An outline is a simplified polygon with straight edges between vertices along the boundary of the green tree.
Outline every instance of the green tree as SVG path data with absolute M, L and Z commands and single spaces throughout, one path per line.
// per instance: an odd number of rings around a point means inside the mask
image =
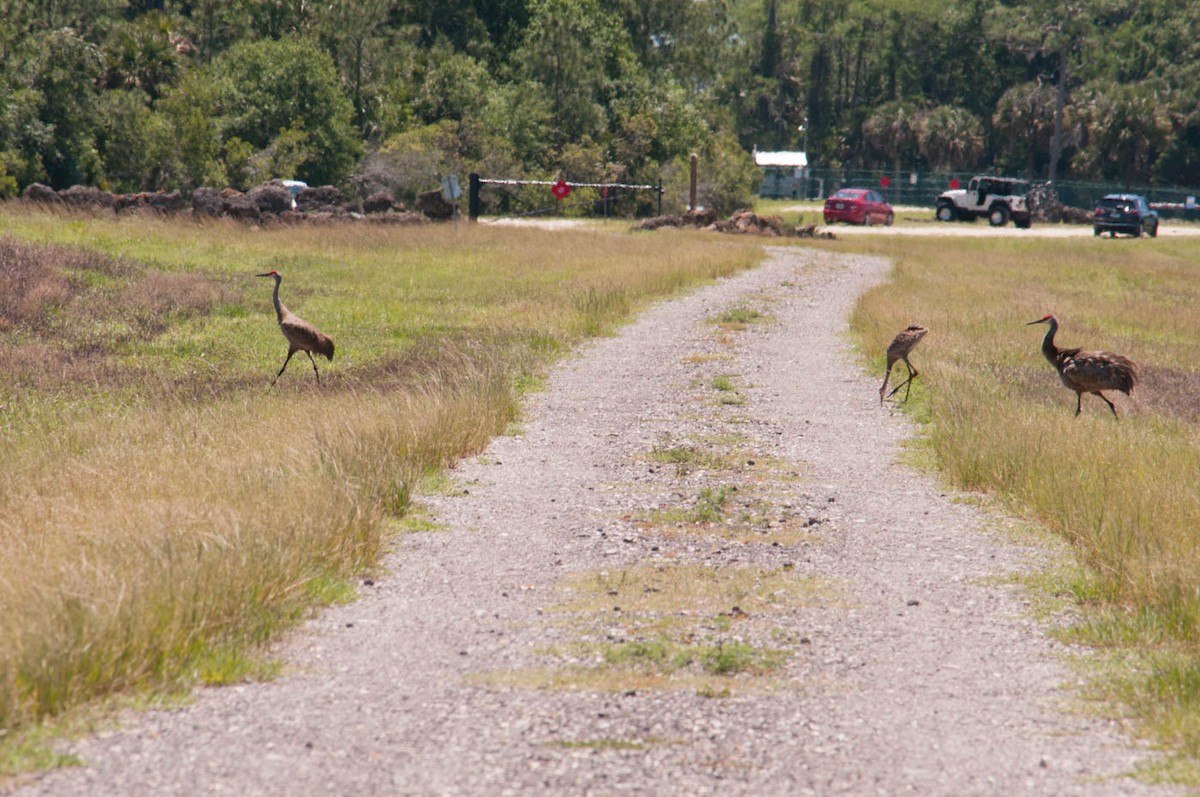
M 1033 178 L 1037 172 L 1037 156 L 1045 153 L 1054 134 L 1056 91 L 1054 87 L 1038 82 L 1029 82 L 1012 88 L 1005 92 L 997 104 L 993 118 L 997 159 L 997 163 L 1007 168 L 1022 170 L 1027 178 Z
M 95 144 L 99 105 L 97 85 L 103 70 L 103 60 L 98 48 L 80 37 L 73 29 L 61 28 L 50 32 L 36 34 L 28 40 L 33 56 L 26 62 L 28 91 L 22 96 L 36 107 L 36 118 L 25 118 L 30 127 L 18 133 L 32 158 L 38 160 L 51 184 L 58 189 L 77 184 L 90 184 L 100 176 L 101 165 Z
M 171 85 L 177 80 L 181 70 L 180 52 L 176 47 L 173 18 L 161 12 L 155 11 L 141 15 L 132 21 L 119 23 L 109 34 L 102 48 L 106 70 L 105 79 L 106 87 L 112 89 L 139 89 L 152 99 L 157 99 L 163 87 Z
M 341 89 L 333 60 L 310 39 L 289 38 L 277 41 L 268 40 L 239 44 L 215 60 L 200 78 L 211 81 L 218 91 L 215 111 L 220 120 L 219 132 L 222 137 L 234 136 L 264 151 L 285 131 L 304 131 L 306 157 L 296 167 L 296 176 L 314 184 L 338 183 L 351 172 L 361 149 L 361 141 L 355 134 L 352 122 L 353 108 Z
M 152 161 L 160 153 L 153 143 L 156 119 L 148 104 L 146 96 L 141 90 L 134 88 L 107 92 L 101 97 L 97 144 L 104 168 L 106 186 L 115 192 L 128 193 L 146 190 L 155 186 L 157 164 Z
M 1127 187 L 1145 180 L 1158 156 L 1168 145 L 1171 127 L 1162 96 L 1152 85 L 1141 84 L 1088 85 L 1082 93 L 1085 99 L 1078 111 L 1084 120 L 1085 142 L 1076 158 L 1077 165 L 1082 174 L 1096 179 L 1117 180 Z
M 447 46 L 433 48 L 424 59 L 424 67 L 417 74 L 417 86 L 413 99 L 413 110 L 418 119 L 428 123 L 444 120 L 460 120 L 479 117 L 497 86 L 486 66 L 467 54 L 451 52 Z
M 895 101 L 879 106 L 862 125 L 862 132 L 865 142 L 884 159 L 892 161 L 894 173 L 899 174 L 903 164 L 915 162 L 919 128 L 922 111 L 915 103 L 907 101 Z
M 606 106 L 614 81 L 630 68 L 634 62 L 627 34 L 615 16 L 602 10 L 598 0 L 533 0 L 530 5 L 531 18 L 520 48 L 514 55 L 523 79 L 540 86 L 549 99 L 552 123 L 552 146 L 557 147 L 588 134 L 594 136 L 608 126 Z
M 188 74 L 177 88 L 167 91 L 155 109 L 163 127 L 170 131 L 170 136 L 156 152 L 160 174 L 155 187 L 171 189 L 205 186 L 225 187 L 228 183 L 228 175 L 221 159 L 223 143 L 226 139 L 219 116 L 222 94 L 227 92 L 218 83 L 211 69 L 202 69 Z
M 1098 21 L 1123 4 L 1122 0 L 1093 0 L 1088 3 L 1079 3 L 1072 0 L 1018 0 L 1010 4 L 996 4 L 990 11 L 986 22 L 990 36 L 1010 50 L 1024 55 L 1036 69 L 1049 73 L 1053 78 L 1055 90 L 1047 177 L 1051 182 L 1057 179 L 1062 152 L 1066 107 L 1069 102 L 1069 90 L 1077 65 L 1087 60 L 1087 49 L 1096 47 L 1099 34 Z
M 387 24 L 394 0 L 362 0 L 358 2 L 335 2 L 318 6 L 317 30 L 323 45 L 334 57 L 354 108 L 354 121 L 362 136 L 368 134 L 373 116 L 368 98 L 381 70 L 380 66 L 387 50 Z
M 918 151 L 934 169 L 956 170 L 974 169 L 984 150 L 984 130 L 980 120 L 964 108 L 951 106 L 938 106 L 922 114 L 917 121 L 916 132 Z
M 522 161 L 524 168 L 537 169 L 551 160 L 551 131 L 553 127 L 553 112 L 549 96 L 542 89 L 541 85 L 531 81 L 503 83 L 490 98 L 481 115 L 482 124 L 498 138 L 508 142 L 517 158 Z

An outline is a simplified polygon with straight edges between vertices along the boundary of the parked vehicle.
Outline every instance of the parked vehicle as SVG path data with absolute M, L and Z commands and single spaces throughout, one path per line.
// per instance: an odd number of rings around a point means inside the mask
M 952 189 L 941 193 L 937 199 L 935 215 L 938 221 L 973 221 L 978 218 L 987 218 L 990 226 L 1003 227 L 1011 219 L 1018 228 L 1025 229 L 1031 227 L 1033 211 L 1029 185 L 1026 181 L 1009 178 L 985 176 L 974 176 L 966 188 Z
M 894 223 L 894 209 L 879 192 L 871 189 L 843 188 L 825 200 L 823 212 L 825 223 L 844 222 L 869 226 L 876 223 L 880 223 L 890 226 Z
M 1100 200 L 1093 214 L 1093 225 L 1094 235 L 1098 236 L 1103 232 L 1108 232 L 1111 237 L 1115 237 L 1117 233 L 1124 233 L 1138 238 L 1144 233 L 1156 238 L 1158 230 L 1159 219 L 1156 211 L 1152 209 L 1144 196 L 1132 194 L 1108 194 Z

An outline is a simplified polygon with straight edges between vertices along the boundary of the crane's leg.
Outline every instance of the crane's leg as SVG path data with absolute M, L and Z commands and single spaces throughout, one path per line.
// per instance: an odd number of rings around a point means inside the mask
M 1108 405 L 1115 419 L 1116 417 L 1119 421 L 1119 417 L 1116 412 L 1115 407 L 1111 401 L 1104 397 L 1102 393 L 1096 390 L 1095 394 L 1099 397 Z
M 291 358 L 296 350 L 294 349 L 290 349 L 281 368 L 271 383 L 271 387 L 273 387 L 275 383 L 285 370 Z
M 309 357 L 311 363 L 312 363 L 317 380 L 319 385 L 320 382 L 319 372 L 316 365 L 315 360 L 312 356 L 311 353 L 306 350 L 305 352 Z
M 902 387 L 907 387 L 904 401 L 908 401 L 912 380 L 920 373 L 910 365 L 911 364 L 905 356 L 903 360 L 908 370 L 909 376 L 904 382 L 894 387 L 889 396 L 894 395 Z
M 887 368 L 885 372 L 885 378 L 879 392 L 881 406 L 883 405 L 885 392 L 890 377 L 890 373 L 895 361 L 890 359 L 887 364 Z
M 906 387 L 906 393 L 904 401 L 907 402 L 911 389 L 911 385 L 915 377 L 919 375 L 919 372 L 911 366 L 907 359 L 904 360 L 909 370 L 909 376 L 905 383 Z
M 1076 417 L 1081 413 L 1081 401 L 1082 393 L 1077 391 L 1077 409 L 1075 415 Z

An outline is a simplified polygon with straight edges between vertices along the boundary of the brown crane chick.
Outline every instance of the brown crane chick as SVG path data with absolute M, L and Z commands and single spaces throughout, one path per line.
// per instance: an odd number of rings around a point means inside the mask
M 1107 404 L 1114 416 L 1118 417 L 1113 403 L 1102 394 L 1101 390 L 1117 390 L 1129 395 L 1138 381 L 1137 365 L 1125 356 L 1102 351 L 1085 351 L 1078 348 L 1058 348 L 1053 342 L 1059 325 L 1054 315 L 1047 315 L 1042 318 L 1028 323 L 1027 325 L 1047 323 L 1049 328 L 1042 342 L 1042 353 L 1058 372 L 1063 384 L 1077 393 L 1076 417 L 1081 413 L 1081 398 L 1084 393 L 1090 393 L 1098 396 Z
M 289 345 L 289 349 L 283 365 L 271 383 L 272 387 L 286 368 L 292 356 L 298 351 L 303 351 L 308 355 L 319 383 L 320 379 L 315 360 L 312 355 L 313 351 L 332 361 L 334 353 L 334 342 L 310 323 L 293 314 L 279 299 L 279 289 L 282 277 L 278 271 L 273 270 L 266 273 L 255 275 L 259 277 L 270 277 L 274 279 L 274 287 L 273 300 L 280 328 Z
M 902 387 L 907 387 L 904 401 L 908 400 L 912 380 L 919 374 L 907 357 L 928 332 L 927 328 L 916 324 L 911 324 L 896 335 L 888 347 L 887 352 L 887 363 L 884 382 L 879 391 L 881 407 L 884 401 L 885 394 L 891 371 L 895 363 L 899 360 L 904 361 L 909 373 L 908 378 L 903 382 L 895 386 L 887 396 L 892 396 Z

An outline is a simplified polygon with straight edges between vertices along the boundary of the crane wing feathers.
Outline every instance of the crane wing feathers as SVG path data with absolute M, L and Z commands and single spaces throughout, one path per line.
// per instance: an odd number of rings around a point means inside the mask
M 1063 382 L 1069 387 L 1080 392 L 1090 392 L 1104 390 L 1116 390 L 1129 394 L 1138 381 L 1137 367 L 1135 363 L 1124 356 L 1105 352 L 1093 352 L 1072 350 L 1060 352 L 1060 372 Z
M 925 327 L 913 324 L 897 334 L 887 349 L 888 358 L 897 358 L 912 351 L 928 331 Z
M 285 337 L 294 349 L 310 352 L 314 352 L 324 356 L 331 361 L 334 354 L 334 343 L 332 339 L 322 333 L 313 325 L 294 315 L 290 315 L 279 322 L 281 329 Z

